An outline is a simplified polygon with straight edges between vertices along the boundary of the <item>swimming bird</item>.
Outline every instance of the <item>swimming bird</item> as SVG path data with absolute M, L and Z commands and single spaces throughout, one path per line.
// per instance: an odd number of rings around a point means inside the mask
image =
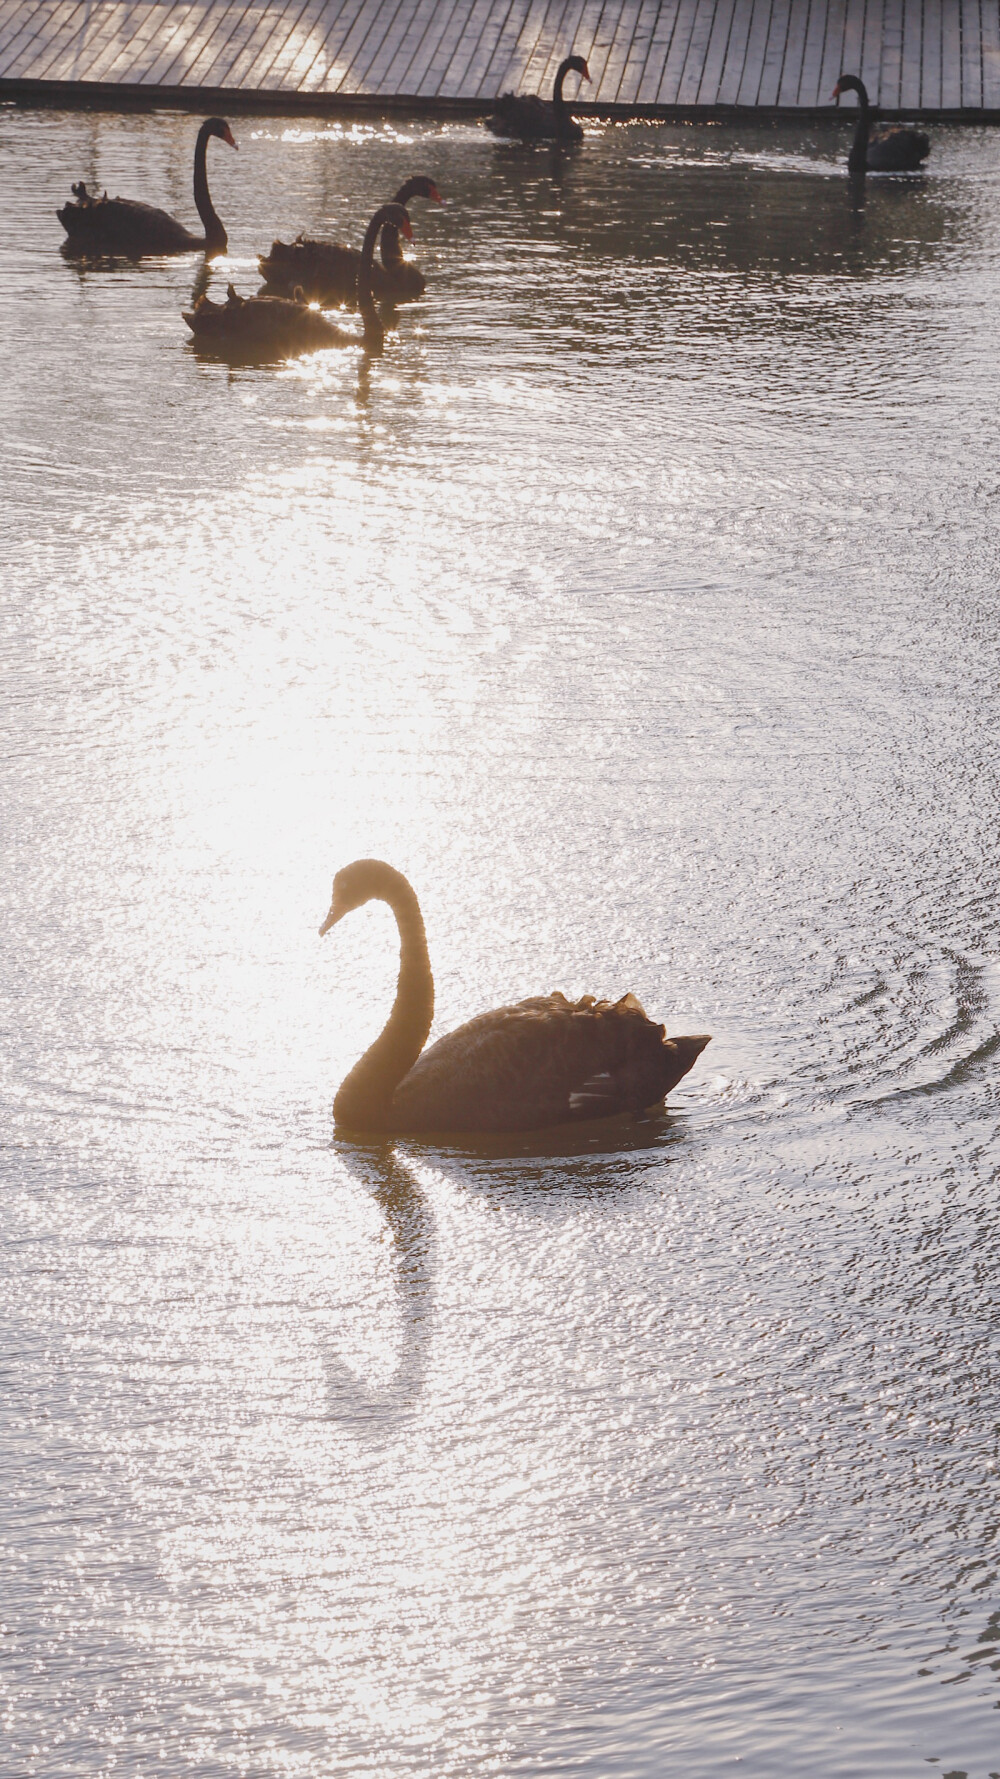
M 92 197 L 83 182 L 72 187 L 76 203 L 68 203 L 56 213 L 69 238 L 67 248 L 99 254 L 121 254 L 133 257 L 173 254 L 199 250 L 213 256 L 227 251 L 228 235 L 213 206 L 207 182 L 206 159 L 208 139 L 216 136 L 234 149 L 238 148 L 227 122 L 215 116 L 202 123 L 197 136 L 194 157 L 194 201 L 205 231 L 203 236 L 193 235 L 170 213 L 140 201 L 118 197 Z
M 851 75 L 841 75 L 832 95 L 838 102 L 843 92 L 852 91 L 858 93 L 860 114 L 848 160 L 848 170 L 854 177 L 870 171 L 896 172 L 917 171 L 930 152 L 930 141 L 926 134 L 907 127 L 893 127 L 870 138 L 871 110 L 867 91 L 860 79 Z
M 343 243 L 319 240 L 301 234 L 290 244 L 275 239 L 268 254 L 259 259 L 259 269 L 270 290 L 285 294 L 298 284 L 310 299 L 330 304 L 355 302 L 361 252 Z M 389 222 L 383 226 L 379 245 L 381 266 L 372 264 L 372 288 L 376 299 L 394 302 L 413 300 L 423 294 L 427 282 L 417 266 L 403 257 L 399 229 Z M 392 202 L 404 207 L 417 196 L 439 204 L 443 198 L 433 180 L 417 175 L 403 183 Z
M 384 343 L 383 325 L 373 300 L 371 277 L 375 242 L 380 229 L 389 224 L 412 240 L 412 230 L 406 210 L 392 203 L 379 208 L 367 227 L 357 278 L 357 298 L 363 321 L 363 337 L 340 327 L 309 304 L 301 287 L 296 287 L 291 297 L 261 295 L 243 299 L 229 284 L 226 305 L 213 303 L 207 295 L 201 296 L 192 310 L 181 312 L 197 341 L 232 356 L 234 351 L 256 357 L 267 353 L 280 358 L 319 348 L 362 344 L 371 355 L 380 353 Z
M 494 111 L 486 121 L 487 127 L 496 135 L 530 140 L 582 141 L 583 128 L 573 119 L 563 95 L 563 83 L 568 72 L 575 71 L 586 81 L 590 81 L 589 68 L 583 57 L 571 54 L 561 62 L 555 76 L 552 101 L 545 101 L 535 95 L 516 95 L 512 92 L 505 93 L 496 102 Z
M 530 1130 L 642 1111 L 659 1103 L 689 1070 L 710 1039 L 706 1035 L 666 1038 L 664 1027 L 649 1020 L 633 994 L 611 1003 L 586 996 L 574 1003 L 557 991 L 485 1012 L 423 1050 L 433 1019 L 434 988 L 423 919 L 415 892 L 403 874 L 380 860 L 359 859 L 339 871 L 334 880 L 330 909 L 320 929 L 321 937 L 353 910 L 374 899 L 386 901 L 395 916 L 400 939 L 400 965 L 395 1003 L 382 1033 L 344 1079 L 334 1099 L 334 1122 L 350 1131 L 399 1133 Z

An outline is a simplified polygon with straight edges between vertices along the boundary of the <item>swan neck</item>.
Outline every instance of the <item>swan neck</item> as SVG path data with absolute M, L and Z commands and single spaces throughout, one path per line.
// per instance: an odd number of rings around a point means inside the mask
M 555 78 L 553 92 L 553 107 L 558 117 L 565 118 L 568 114 L 568 107 L 563 95 L 563 84 L 570 65 L 568 60 L 564 60 L 558 68 Z
M 358 305 L 364 324 L 364 346 L 370 351 L 380 352 L 384 341 L 384 332 L 375 304 L 372 289 L 372 269 L 375 243 L 382 225 L 382 212 L 378 211 L 369 223 L 364 238 L 358 277 L 357 291 Z
M 228 245 L 227 233 L 213 206 L 208 186 L 206 162 L 207 158 L 207 146 L 210 134 L 207 125 L 202 125 L 196 143 L 194 161 L 194 202 L 205 232 L 205 249 L 207 253 L 224 253 Z
M 870 105 L 866 89 L 859 83 L 858 88 L 859 114 L 849 158 L 849 165 L 853 171 L 863 170 L 866 166 L 870 127 Z
M 400 963 L 395 1001 L 384 1030 L 343 1081 L 334 1101 L 335 1122 L 359 1130 L 390 1130 L 393 1092 L 420 1056 L 430 1030 L 434 1008 L 434 988 L 423 920 L 415 892 L 401 875 L 393 872 L 388 882 L 374 893 L 389 904 L 396 919 L 400 943 Z

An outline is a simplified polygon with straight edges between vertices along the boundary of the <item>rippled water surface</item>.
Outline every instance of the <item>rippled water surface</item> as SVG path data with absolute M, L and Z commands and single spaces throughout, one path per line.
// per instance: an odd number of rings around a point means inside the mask
M 303 227 L 359 239 L 365 217 L 412 171 L 435 177 L 449 203 L 412 209 L 428 298 L 401 313 L 380 362 L 337 351 L 291 366 L 240 369 L 198 359 L 181 318 L 200 277 L 197 257 L 105 267 L 67 264 L 54 211 L 75 178 L 165 204 L 190 223 L 191 118 L 17 113 L 1 111 L 0 276 L 4 490 L 2 1009 L 0 1764 L 11 1775 L 476 1777 L 534 1772 L 620 1779 L 840 1779 L 1000 1773 L 998 1209 L 1000 504 L 1000 136 L 939 128 L 926 180 L 875 182 L 854 210 L 841 172 L 848 134 L 595 127 L 569 157 L 500 146 L 477 127 L 232 118 L 240 153 L 212 144 L 210 182 L 231 243 L 209 286 L 255 290 L 255 254 Z M 467 1150 L 333 1140 L 331 1091 L 388 1011 L 397 959 L 391 918 L 375 905 L 318 940 L 333 870 L 360 853 L 386 857 L 412 876 L 427 917 L 441 1032 L 485 1007 L 538 991 L 634 993 L 670 1029 L 715 1033 L 664 1123 Z

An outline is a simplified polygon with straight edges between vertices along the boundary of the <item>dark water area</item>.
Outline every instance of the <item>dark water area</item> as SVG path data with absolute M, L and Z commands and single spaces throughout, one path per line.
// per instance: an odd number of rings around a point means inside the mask
M 412 208 L 427 298 L 401 312 L 379 361 L 350 349 L 265 369 L 199 359 L 181 317 L 202 277 L 198 256 L 106 266 L 66 261 L 54 212 L 75 180 L 163 204 L 191 226 L 191 118 L 0 111 L 3 643 L 0 1435 L 0 1766 L 11 1775 L 371 1776 L 831 1779 L 985 1779 L 1000 1772 L 998 878 L 1000 137 L 940 127 L 924 179 L 871 181 L 859 208 L 843 176 L 850 120 L 822 129 L 593 127 L 576 154 L 499 145 L 477 127 L 231 118 L 240 153 L 212 144 L 208 176 L 231 243 L 208 288 L 256 290 L 256 254 L 303 228 L 360 241 L 365 219 L 412 172 L 436 178 L 448 204 Z M 388 1012 L 396 969 L 395 930 L 376 906 L 317 939 L 334 870 L 359 854 L 398 864 L 421 895 L 438 989 L 435 1033 L 522 994 L 634 993 L 669 1030 L 715 1034 L 662 1120 L 622 1130 L 449 1149 L 408 1141 L 367 1149 L 331 1137 L 331 1092 Z

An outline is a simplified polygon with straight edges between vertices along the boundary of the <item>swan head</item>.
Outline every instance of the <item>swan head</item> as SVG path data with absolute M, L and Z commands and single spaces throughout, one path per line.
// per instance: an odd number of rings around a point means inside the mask
M 202 127 L 206 137 L 213 136 L 225 142 L 235 150 L 238 150 L 238 145 L 232 134 L 230 127 L 226 121 L 219 117 L 211 117 Z
M 851 75 L 842 75 L 835 86 L 832 96 L 838 103 L 843 93 L 852 91 L 857 93 L 867 101 L 867 92 L 859 78 Z
M 578 73 L 585 80 L 589 82 L 591 78 L 588 65 L 586 61 L 582 56 L 572 55 L 568 60 L 567 65 L 569 69 Z
M 346 915 L 380 893 L 380 878 L 391 869 L 380 861 L 372 859 L 356 860 L 338 871 L 333 881 L 330 909 L 319 931 L 320 937 L 324 935 Z

